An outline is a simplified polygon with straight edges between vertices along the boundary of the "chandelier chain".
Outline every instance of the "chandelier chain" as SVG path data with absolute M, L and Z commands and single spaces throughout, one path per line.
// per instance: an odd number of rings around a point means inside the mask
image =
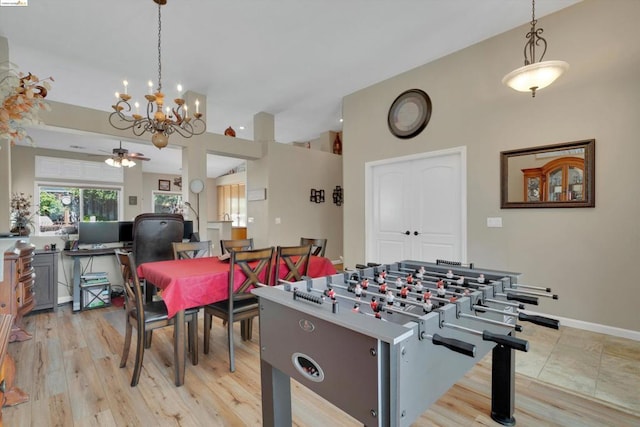
M 161 3 L 158 3 L 158 90 L 156 91 L 161 92 L 162 90 L 162 84 L 161 82 L 162 75 L 161 50 L 161 28 L 162 24 L 161 17 Z

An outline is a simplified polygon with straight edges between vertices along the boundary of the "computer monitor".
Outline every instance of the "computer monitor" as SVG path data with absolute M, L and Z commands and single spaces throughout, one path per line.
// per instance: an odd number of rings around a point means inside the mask
M 99 222 L 79 222 L 78 227 L 78 244 L 93 244 L 112 243 L 120 241 L 119 230 L 119 223 L 115 221 L 103 221 Z
M 133 242 L 133 221 L 121 221 L 117 224 L 119 224 L 119 241 L 124 243 L 128 243 Z
M 190 240 L 193 233 L 193 221 L 191 220 L 187 220 L 185 221 L 184 222 L 184 226 L 183 239 L 186 240 Z

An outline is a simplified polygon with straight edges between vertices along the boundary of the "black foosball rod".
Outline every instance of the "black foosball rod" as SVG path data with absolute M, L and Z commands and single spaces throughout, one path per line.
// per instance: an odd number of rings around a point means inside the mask
M 522 312 L 519 310 L 515 313 L 511 313 L 496 309 L 479 305 L 473 305 L 472 308 L 477 312 L 492 312 L 497 313 L 508 316 L 517 317 L 521 321 L 525 321 L 533 323 L 542 326 L 554 329 L 559 329 L 559 321 L 555 319 L 548 318 L 543 316 L 536 315 L 532 315 Z

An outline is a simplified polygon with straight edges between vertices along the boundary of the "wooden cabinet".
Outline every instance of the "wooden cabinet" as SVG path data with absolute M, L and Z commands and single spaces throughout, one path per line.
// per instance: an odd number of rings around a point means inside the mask
M 25 402 L 29 400 L 29 395 L 19 388 L 14 386 L 16 370 L 15 362 L 8 352 L 7 347 L 11 333 L 13 323 L 14 319 L 12 315 L 6 314 L 0 314 L 0 404 L 0 427 L 2 426 L 2 411 L 1 407 L 6 406 L 13 406 Z
M 35 275 L 34 293 L 35 303 L 33 311 L 48 309 L 57 310 L 58 290 L 57 280 L 58 276 L 58 261 L 59 251 L 46 251 L 36 250 L 34 257 L 33 264 Z
M 538 168 L 534 168 L 522 169 L 524 180 L 524 202 L 539 201 L 579 201 L 584 200 L 584 159 L 576 157 L 563 157 L 551 161 Z
M 32 338 L 30 334 L 23 329 L 22 324 L 22 320 L 23 316 L 31 311 L 35 305 L 33 290 L 35 275 L 33 264 L 33 259 L 35 250 L 34 246 L 23 241 L 18 241 L 12 250 L 4 253 L 4 275 L 0 284 L 0 314 L 10 314 L 14 316 L 14 321 L 9 340 L 10 342 L 17 341 L 23 341 Z

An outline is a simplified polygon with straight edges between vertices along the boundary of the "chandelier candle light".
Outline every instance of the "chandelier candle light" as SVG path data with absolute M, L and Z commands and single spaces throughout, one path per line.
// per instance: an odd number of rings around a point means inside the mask
M 132 96 L 128 94 L 128 80 L 123 81 L 124 93 L 115 93 L 118 100 L 116 104 L 112 106 L 114 110 L 109 117 L 109 121 L 112 126 L 121 130 L 131 129 L 136 136 L 140 136 L 147 132 L 152 134 L 151 142 L 160 149 L 167 146 L 169 136 L 175 132 L 186 138 L 205 133 L 206 125 L 199 110 L 199 101 L 195 100 L 195 112 L 191 118 L 188 114 L 188 109 L 184 99 L 178 98 L 174 100 L 176 106 L 172 108 L 164 105 L 164 96 L 162 92 L 161 33 L 161 8 L 168 0 L 153 0 L 158 6 L 158 84 L 156 92 L 152 93 L 153 83 L 149 81 L 149 94 L 145 95 L 147 102 L 146 117 L 139 114 L 139 102 L 134 102 L 136 112 L 130 116 L 124 114 L 131 111 L 130 101 Z M 182 87 L 178 84 L 178 91 L 182 93 Z
M 507 74 L 502 80 L 503 83 L 515 90 L 523 92 L 531 91 L 534 98 L 537 90 L 544 88 L 550 85 L 568 69 L 570 65 L 566 62 L 557 60 L 552 61 L 536 62 L 536 46 L 542 46 L 543 50 L 538 61 L 542 61 L 547 48 L 547 41 L 540 35 L 544 32 L 542 28 L 536 29 L 537 20 L 535 18 L 535 0 L 532 0 L 532 11 L 531 30 L 526 34 L 527 42 L 524 49 L 525 65 Z

